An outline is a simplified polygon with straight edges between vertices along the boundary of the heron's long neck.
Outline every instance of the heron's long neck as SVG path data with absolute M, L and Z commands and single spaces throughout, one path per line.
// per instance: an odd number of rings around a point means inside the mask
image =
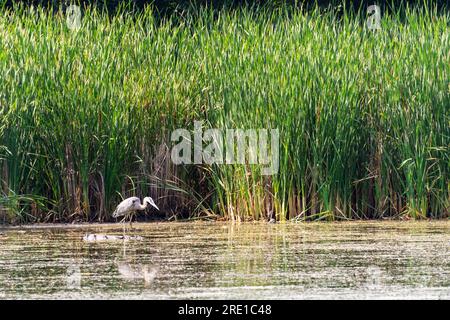
M 148 204 L 148 202 L 146 201 L 144 201 L 144 204 L 140 204 L 140 210 L 145 210 L 147 208 Z

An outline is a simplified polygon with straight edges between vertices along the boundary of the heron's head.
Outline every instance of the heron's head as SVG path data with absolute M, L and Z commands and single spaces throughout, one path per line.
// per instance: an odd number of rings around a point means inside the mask
M 158 206 L 154 203 L 154 200 L 150 197 L 145 197 L 143 203 L 144 201 L 144 204 L 148 203 L 150 205 L 154 207 L 158 210 L 159 210 Z

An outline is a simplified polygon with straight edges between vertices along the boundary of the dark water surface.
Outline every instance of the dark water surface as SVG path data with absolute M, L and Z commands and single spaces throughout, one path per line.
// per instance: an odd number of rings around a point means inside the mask
M 85 233 L 124 235 L 121 225 L 47 226 L 0 229 L 0 298 L 101 299 L 176 299 L 180 298 L 229 299 L 330 299 L 403 298 L 450 299 L 450 221 L 425 222 L 352 222 L 330 223 L 293 223 L 277 224 L 251 223 L 235 224 L 214 222 L 133 224 L 133 228 L 125 233 L 131 236 L 142 236 L 143 240 L 121 240 L 83 241 Z

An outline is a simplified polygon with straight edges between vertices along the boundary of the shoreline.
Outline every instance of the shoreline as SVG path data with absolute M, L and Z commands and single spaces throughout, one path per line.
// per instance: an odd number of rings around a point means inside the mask
M 86 222 L 82 223 L 34 223 L 18 225 L 12 225 L 0 224 L 0 231 L 5 230 L 55 229 L 72 229 L 95 228 L 109 228 L 122 227 L 129 228 L 129 223 L 124 224 L 109 222 L 95 222 L 93 223 Z M 299 221 L 287 220 L 282 222 L 278 221 L 275 225 L 298 225 L 299 224 L 312 225 L 316 224 L 321 225 L 349 224 L 363 224 L 386 223 L 422 224 L 427 223 L 433 224 L 450 223 L 450 219 L 440 219 L 404 220 L 400 219 L 374 219 L 358 220 L 324 221 Z M 139 226 L 144 227 L 150 225 L 161 224 L 165 225 L 176 224 L 209 224 L 214 225 L 218 224 L 225 225 L 252 225 L 261 224 L 274 225 L 265 221 L 222 221 L 200 220 L 171 221 L 158 220 L 150 221 L 133 222 L 133 229 L 137 229 Z

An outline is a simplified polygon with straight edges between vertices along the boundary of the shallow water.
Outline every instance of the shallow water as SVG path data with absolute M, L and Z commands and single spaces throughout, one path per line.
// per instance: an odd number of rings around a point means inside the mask
M 431 222 L 369 222 L 268 224 L 260 223 L 231 224 L 227 223 L 160 223 L 134 224 L 133 229 L 127 231 L 127 235 L 141 236 L 144 240 L 82 241 L 86 233 L 123 235 L 122 227 L 117 225 L 53 226 L 0 229 L 0 298 L 101 299 L 176 299 L 180 298 L 227 299 L 364 299 L 369 298 L 412 299 L 450 299 L 450 221 L 435 221 Z

